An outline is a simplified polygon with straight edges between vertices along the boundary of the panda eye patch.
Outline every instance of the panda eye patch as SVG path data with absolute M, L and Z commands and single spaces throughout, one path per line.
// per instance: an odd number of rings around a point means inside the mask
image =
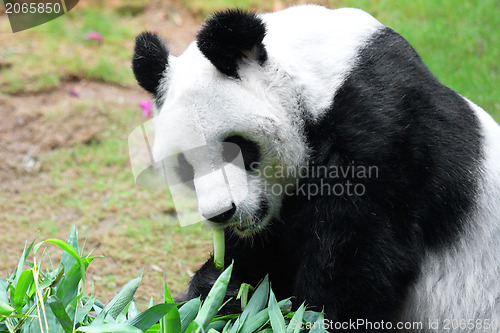
M 236 144 L 241 150 L 242 155 L 244 162 L 244 166 L 247 171 L 250 171 L 256 168 L 258 163 L 260 159 L 260 153 L 259 146 L 255 142 L 242 137 L 238 135 L 234 135 L 226 138 L 224 142 Z M 234 160 L 238 153 L 238 150 L 231 145 L 224 145 L 223 152 L 223 157 L 225 162 L 229 163 Z

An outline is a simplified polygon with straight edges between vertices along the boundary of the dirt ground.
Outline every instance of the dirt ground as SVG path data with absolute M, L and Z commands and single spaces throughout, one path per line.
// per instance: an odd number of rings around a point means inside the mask
M 104 301 L 109 301 L 130 278 L 137 276 L 143 266 L 145 270 L 143 282 L 139 292 L 139 304 L 146 304 L 153 295 L 157 301 L 161 301 L 163 275 L 167 274 L 175 293 L 181 292 L 191 272 L 200 264 L 199 258 L 207 255 L 211 247 L 210 241 L 185 237 L 180 233 L 172 234 L 168 243 L 183 249 L 183 258 L 195 258 L 197 262 L 176 258 L 175 251 L 170 255 L 165 255 L 165 249 L 149 241 L 148 236 L 134 235 L 132 226 L 120 230 L 121 216 L 128 213 L 126 207 L 107 208 L 93 215 L 77 205 L 58 205 L 51 202 L 46 205 L 32 203 L 53 200 L 55 192 L 62 191 L 61 200 L 71 200 L 72 183 L 64 185 L 64 179 L 54 180 L 54 162 L 50 158 L 59 152 L 71 154 L 71 147 L 96 144 L 102 139 L 102 133 L 121 124 L 114 123 L 114 118 L 107 113 L 108 109 L 137 108 L 137 115 L 123 129 L 115 127 L 114 132 L 122 133 L 121 138 L 125 141 L 132 125 L 139 125 L 142 121 L 137 103 L 150 97 L 138 87 L 129 88 L 103 83 L 69 78 L 56 89 L 41 93 L 11 96 L 0 93 L 0 211 L 0 276 L 4 277 L 15 267 L 25 241 L 31 241 L 41 229 L 38 239 L 54 238 L 65 239 L 73 222 L 79 227 L 82 242 L 87 234 L 86 249 L 94 250 L 93 254 L 105 256 L 94 260 L 89 269 L 88 281 L 95 284 L 96 296 Z M 156 31 L 167 38 L 171 52 L 175 55 L 180 54 L 194 38 L 200 22 L 184 9 L 172 4 L 166 11 L 164 4 L 161 11 L 154 3 L 141 16 L 145 27 L 154 26 Z M 131 168 L 126 160 L 123 164 L 113 165 L 101 175 L 108 177 Z M 109 202 L 110 192 L 94 193 L 90 191 L 86 194 L 91 202 Z M 67 182 L 82 178 L 75 174 L 86 170 L 64 170 L 61 177 L 67 177 Z M 150 234 L 161 233 L 161 226 L 148 226 Z M 137 200 L 152 200 L 148 196 L 137 190 Z M 161 214 L 172 215 L 174 211 L 166 208 Z M 131 218 L 140 213 L 128 212 Z M 64 192 L 60 189 L 66 185 L 70 188 Z M 146 237 L 138 241 L 137 237 Z

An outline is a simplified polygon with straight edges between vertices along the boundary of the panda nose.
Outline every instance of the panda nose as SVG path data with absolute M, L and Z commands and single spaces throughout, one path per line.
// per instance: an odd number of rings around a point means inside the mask
M 236 210 L 236 206 L 232 201 L 232 208 L 220 214 L 210 217 L 203 216 L 208 220 L 215 223 L 221 223 L 226 221 L 233 216 Z

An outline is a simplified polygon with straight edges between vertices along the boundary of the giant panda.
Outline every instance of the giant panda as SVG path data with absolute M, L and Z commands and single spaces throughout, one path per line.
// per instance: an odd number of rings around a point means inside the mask
M 293 297 L 294 307 L 304 302 L 314 309 L 324 309 L 328 331 L 376 332 L 382 322 L 395 331 L 444 332 L 498 332 L 500 315 L 500 127 L 483 109 L 439 82 L 404 38 L 362 10 L 347 8 L 332 10 L 316 5 L 301 5 L 273 13 L 259 14 L 238 10 L 219 11 L 205 21 L 192 44 L 178 57 L 171 55 L 159 35 L 147 32 L 137 36 L 132 67 L 139 84 L 153 96 L 155 103 L 155 137 L 153 155 L 158 158 L 183 150 L 191 138 L 202 136 L 207 143 L 232 142 L 241 147 L 249 194 L 239 198 L 225 198 L 208 181 L 196 187 L 201 215 L 208 217 L 205 224 L 226 230 L 226 264 L 235 262 L 227 297 L 235 296 L 241 283 L 257 284 L 267 273 L 277 298 Z M 205 297 L 219 273 L 211 257 L 195 274 L 189 286 L 189 297 Z M 306 192 L 319 186 L 344 187 L 350 183 L 362 186 L 356 190 L 316 195 Z M 318 171 L 282 177 L 265 170 L 304 167 Z M 345 170 L 376 167 L 376 173 L 369 177 L 345 171 L 331 177 L 330 170 Z M 211 216 L 206 210 L 217 211 L 223 200 L 231 200 L 232 208 Z M 187 162 L 196 178 L 198 161 L 192 156 Z M 238 303 L 233 300 L 225 306 L 226 312 L 238 311 Z M 373 325 L 352 326 L 352 322 L 360 319 Z M 289 190 L 276 192 L 277 185 Z M 401 324 L 418 323 L 410 328 Z

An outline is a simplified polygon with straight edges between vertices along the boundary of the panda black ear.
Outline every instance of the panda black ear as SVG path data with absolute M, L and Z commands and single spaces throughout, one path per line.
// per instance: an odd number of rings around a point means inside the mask
M 164 73 L 168 65 L 168 59 L 169 53 L 166 45 L 158 35 L 150 32 L 144 32 L 136 37 L 134 53 L 132 61 L 132 68 L 135 76 L 140 86 L 154 95 L 158 94 L 157 90 Z
M 238 78 L 238 61 L 245 57 L 245 52 L 255 51 L 257 61 L 262 65 L 267 59 L 267 54 L 262 42 L 266 33 L 266 28 L 264 22 L 256 14 L 236 9 L 216 13 L 206 20 L 202 28 L 197 35 L 197 45 L 200 50 L 220 72 L 232 77 Z

